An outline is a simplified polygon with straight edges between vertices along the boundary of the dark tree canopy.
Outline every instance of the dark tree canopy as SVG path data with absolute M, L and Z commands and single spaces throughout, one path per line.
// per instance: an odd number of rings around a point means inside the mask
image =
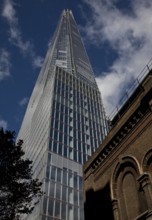
M 23 141 L 20 139 L 16 145 L 15 140 L 15 132 L 5 131 L 0 127 L 0 220 L 15 220 L 20 219 L 20 215 L 23 214 L 32 212 L 34 206 L 38 201 L 42 193 L 40 189 L 42 184 L 36 179 L 31 178 L 33 174 L 32 171 L 32 161 L 23 158 L 24 154 L 22 147 Z

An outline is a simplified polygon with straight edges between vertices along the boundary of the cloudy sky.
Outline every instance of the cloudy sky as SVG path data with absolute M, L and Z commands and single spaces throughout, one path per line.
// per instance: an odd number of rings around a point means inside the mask
M 47 50 L 49 42 L 54 32 L 61 13 L 63 9 L 71 9 L 78 25 L 95 74 L 98 85 L 102 94 L 103 103 L 108 116 L 119 103 L 122 97 L 152 57 L 152 0 L 136 0 L 132 1 L 126 0 L 51 0 L 0 0 L 0 125 L 7 129 L 13 130 L 18 133 L 26 108 L 28 101 L 37 78 Z

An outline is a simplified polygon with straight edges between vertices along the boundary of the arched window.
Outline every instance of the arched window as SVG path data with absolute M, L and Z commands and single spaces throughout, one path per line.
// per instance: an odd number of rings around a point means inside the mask
M 112 188 L 111 188 L 114 199 L 117 199 L 118 203 L 118 208 L 119 216 L 120 220 L 132 220 L 138 217 L 144 210 L 145 212 L 145 208 L 142 204 L 144 200 L 145 203 L 144 195 L 144 192 L 143 192 L 137 179 L 140 175 L 139 168 L 139 166 L 137 162 L 134 158 L 130 156 L 126 156 L 119 159 L 119 161 L 114 171 L 112 179 Z

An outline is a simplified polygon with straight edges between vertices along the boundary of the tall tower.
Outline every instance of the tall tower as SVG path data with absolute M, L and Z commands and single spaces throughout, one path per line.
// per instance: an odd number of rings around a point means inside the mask
M 24 142 L 23 148 L 28 158 L 33 161 L 34 176 L 43 181 L 43 189 L 45 193 L 40 202 L 33 211 L 32 216 L 28 216 L 24 219 L 41 220 L 53 220 L 57 219 L 68 220 L 83 220 L 83 204 L 82 181 L 82 165 L 96 149 L 102 141 L 107 133 L 107 124 L 100 93 L 95 80 L 94 74 L 92 69 L 85 49 L 81 39 L 79 31 L 74 18 L 72 12 L 63 10 L 59 23 L 51 42 L 43 65 L 28 104 L 26 112 L 17 139 L 22 139 Z

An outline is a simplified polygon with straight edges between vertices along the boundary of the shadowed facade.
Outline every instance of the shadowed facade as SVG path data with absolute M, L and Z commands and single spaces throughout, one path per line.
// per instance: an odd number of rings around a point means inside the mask
M 98 217 L 98 219 L 119 220 L 152 220 L 152 72 L 150 70 L 120 110 L 115 116 L 111 122 L 111 129 L 104 141 L 88 161 L 84 165 L 84 182 L 85 214 L 85 220 L 90 220 Z

